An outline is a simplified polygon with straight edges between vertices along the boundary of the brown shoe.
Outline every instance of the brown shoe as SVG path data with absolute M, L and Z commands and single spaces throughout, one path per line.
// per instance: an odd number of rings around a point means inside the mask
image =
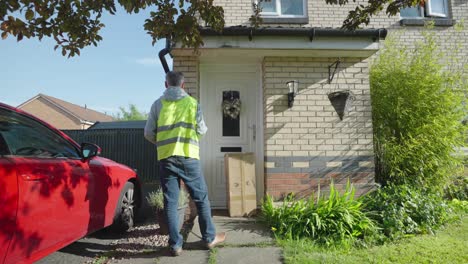
M 218 245 L 219 244 L 224 242 L 226 237 L 226 233 L 224 232 L 216 234 L 216 235 L 214 239 L 211 243 L 207 243 L 207 247 L 208 249 L 212 249 Z

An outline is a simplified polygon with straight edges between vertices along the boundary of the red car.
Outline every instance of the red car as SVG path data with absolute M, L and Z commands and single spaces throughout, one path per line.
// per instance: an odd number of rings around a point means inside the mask
M 93 144 L 85 143 L 81 146 L 59 130 L 33 116 L 15 108 L 0 103 L 0 264 L 13 263 L 31 263 L 97 230 L 110 226 L 119 231 L 125 231 L 133 226 L 134 216 L 141 203 L 141 189 L 135 171 L 123 165 L 99 156 L 100 148 Z

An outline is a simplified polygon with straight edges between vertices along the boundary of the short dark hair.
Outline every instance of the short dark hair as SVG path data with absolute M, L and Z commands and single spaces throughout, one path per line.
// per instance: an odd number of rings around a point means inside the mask
M 166 75 L 166 81 L 169 87 L 170 86 L 180 86 L 184 81 L 184 76 L 182 72 L 174 71 L 168 71 Z

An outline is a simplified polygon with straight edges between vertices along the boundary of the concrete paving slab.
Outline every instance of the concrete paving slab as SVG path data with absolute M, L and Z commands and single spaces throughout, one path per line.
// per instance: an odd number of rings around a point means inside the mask
M 163 256 L 159 254 L 148 254 L 130 257 L 126 257 L 125 259 L 114 259 L 108 262 L 114 264 L 166 264 L 204 264 L 208 263 L 209 251 L 198 251 L 200 250 L 194 251 L 184 250 L 180 256 L 174 257 L 169 255 Z
M 237 248 L 222 248 L 218 249 L 217 258 L 216 256 L 217 263 L 228 264 L 249 264 L 256 263 L 261 264 L 265 263 L 272 264 L 282 264 L 282 252 L 280 248 L 270 247 L 272 248 L 244 247 L 239 247 Z
M 222 216 L 214 216 L 213 220 L 215 224 L 217 232 L 227 232 L 227 237 L 225 243 L 227 245 L 240 245 L 262 243 L 272 243 L 274 240 L 270 230 L 264 225 L 254 218 L 234 218 Z M 198 223 L 198 218 L 195 218 L 194 225 L 192 230 L 187 237 L 187 244 L 194 244 L 201 240 L 201 234 Z
M 156 256 L 151 256 L 153 255 L 149 254 L 145 256 L 139 256 L 127 257 L 124 259 L 111 259 L 106 263 L 111 264 L 153 264 L 157 263 L 156 260 Z
M 107 263 L 116 264 L 164 264 L 168 263 L 173 264 L 187 264 L 191 263 L 198 264 L 198 263 L 203 264 L 208 263 L 209 255 L 209 251 L 206 250 L 202 251 L 196 251 L 184 250 L 180 256 L 175 257 L 171 255 L 169 249 L 164 249 L 157 252 L 151 253 L 147 253 L 137 254 L 130 256 L 126 256 L 123 258 L 117 259 L 112 259 Z
M 194 264 L 204 264 L 208 263 L 209 255 L 209 251 L 205 250 L 204 251 L 196 250 L 192 251 L 188 250 L 184 250 L 181 254 L 180 256 L 174 257 L 170 256 L 166 257 L 162 257 L 155 259 L 153 263 L 156 264 L 189 264 L 187 263 Z M 135 263 L 137 262 L 132 262 Z

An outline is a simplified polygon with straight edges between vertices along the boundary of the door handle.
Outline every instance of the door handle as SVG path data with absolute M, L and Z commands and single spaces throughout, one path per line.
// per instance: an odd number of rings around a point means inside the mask
M 32 175 L 26 174 L 22 174 L 21 177 L 26 181 L 39 181 L 46 180 L 48 177 L 48 176 L 47 175 L 39 174 Z M 50 179 L 51 178 L 53 177 L 49 177 Z

